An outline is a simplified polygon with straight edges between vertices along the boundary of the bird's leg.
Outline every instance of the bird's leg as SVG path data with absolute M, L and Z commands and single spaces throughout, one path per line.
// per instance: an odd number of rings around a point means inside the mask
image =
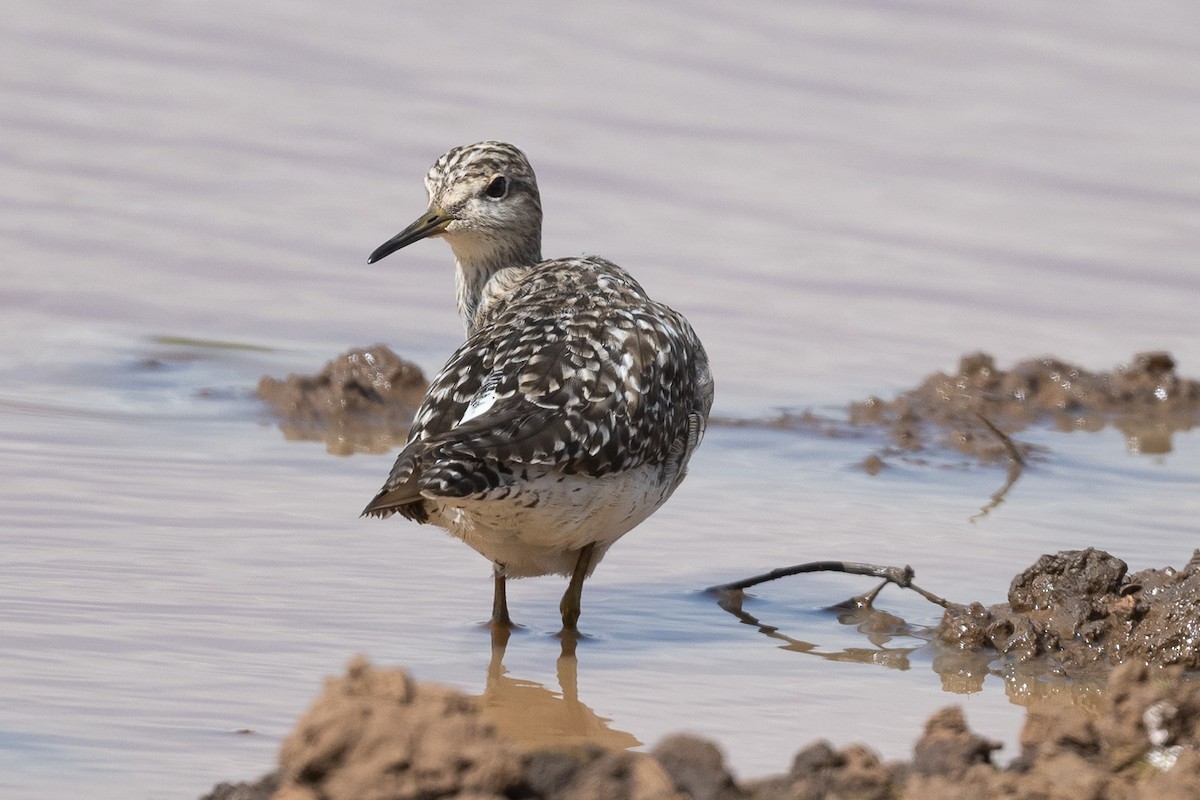
M 560 604 L 564 633 L 573 633 L 577 631 L 577 622 L 581 612 L 581 597 L 582 587 L 590 566 L 595 544 L 593 541 L 581 549 L 567 589 Z
M 503 565 L 498 562 L 494 562 L 494 593 L 491 623 L 493 630 L 502 630 L 507 631 L 514 627 L 507 608 L 506 593 L 506 578 Z

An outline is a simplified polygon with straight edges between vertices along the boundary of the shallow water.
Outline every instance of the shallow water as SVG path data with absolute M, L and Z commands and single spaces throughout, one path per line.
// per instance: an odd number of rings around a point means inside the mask
M 1196 544 L 1200 453 L 1196 431 L 1176 435 L 1167 455 L 1132 454 L 1118 431 L 1020 434 L 1050 450 L 986 516 L 979 511 L 1005 479 L 1002 470 L 953 463 L 901 464 L 872 478 L 854 467 L 877 443 L 769 430 L 713 428 L 674 500 L 611 552 L 588 586 L 577 672 L 556 663 L 557 580 L 517 582 L 509 603 L 522 624 L 498 668 L 478 622 L 489 613 L 488 565 L 433 529 L 356 518 L 390 466 L 390 456 L 331 457 L 318 444 L 286 442 L 250 396 L 259 375 L 311 370 L 347 347 L 383 340 L 432 372 L 459 340 L 448 251 L 435 241 L 368 268 L 364 256 L 423 209 L 422 173 L 448 146 L 487 137 L 514 140 L 532 156 L 544 196 L 547 256 L 597 251 L 629 267 L 651 292 L 685 311 L 707 343 L 718 381 L 717 413 L 734 417 L 890 395 L 979 348 L 1006 364 L 1045 352 L 1103 370 L 1144 349 L 1170 349 L 1185 376 L 1199 373 L 1200 11 L 1184 1 L 1123 8 L 1024 3 L 774 7 L 739 11 L 703 3 L 682 20 L 664 6 L 625 4 L 591 15 L 473 3 L 399 11 L 384 2 L 344 9 L 317 3 L 90 4 L 69 9 L 17 1 L 0 24 L 0 310 L 0 676 L 0 793 L 7 797 L 189 797 L 265 770 L 295 717 L 354 652 L 486 695 L 503 723 L 649 744 L 681 728 L 717 738 L 742 776 L 784 770 L 794 749 L 818 736 L 904 754 L 929 711 L 961 701 L 974 728 L 1013 747 L 1021 715 L 996 676 L 968 696 L 945 693 L 930 649 L 911 636 L 877 644 L 821 608 L 868 587 L 848 577 L 797 578 L 758 590 L 745 609 L 792 641 L 769 637 L 720 610 L 701 588 L 776 566 L 825 557 L 913 564 L 922 585 L 954 599 L 1002 600 L 1011 576 L 1045 551 L 1105 547 L 1137 568 L 1184 563 Z M 881 604 L 915 625 L 935 622 L 933 607 L 890 589 Z

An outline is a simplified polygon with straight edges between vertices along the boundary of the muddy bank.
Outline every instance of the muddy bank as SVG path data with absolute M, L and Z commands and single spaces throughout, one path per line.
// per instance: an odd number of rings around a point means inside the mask
M 1124 432 L 1131 451 L 1146 453 L 1170 453 L 1172 435 L 1200 424 L 1200 382 L 1178 376 L 1174 359 L 1167 352 L 1146 352 L 1106 372 L 1093 372 L 1053 357 L 1026 360 L 1008 369 L 998 368 L 993 357 L 982 352 L 963 356 L 954 374 L 935 373 L 889 402 L 874 397 L 850 406 L 850 422 L 854 425 L 880 426 L 888 431 L 893 444 L 887 453 L 909 453 L 940 446 L 986 461 L 1004 461 L 1010 457 L 1010 445 L 996 435 L 996 429 L 1010 435 L 1036 424 L 1048 424 L 1061 431 L 1098 430 L 1110 424 Z M 1028 447 L 1017 444 L 1023 455 L 1028 455 Z
M 1007 602 L 991 606 L 951 604 L 937 630 L 934 644 L 946 675 L 992 662 L 1034 683 L 1048 675 L 1092 685 L 1091 703 L 1075 703 L 1070 693 L 1044 695 L 1028 706 L 1018 753 L 1000 753 L 1000 744 L 970 729 L 961 709 L 952 705 L 931 716 L 907 761 L 884 761 L 866 744 L 836 748 L 820 740 L 799 749 L 787 771 L 767 778 L 737 781 L 714 743 L 685 733 L 666 737 L 647 754 L 575 741 L 524 745 L 500 732 L 489 720 L 482 701 L 449 688 L 417 682 L 401 669 L 377 669 L 360 658 L 352 661 L 345 676 L 327 680 L 324 691 L 282 745 L 277 770 L 254 783 L 218 785 L 207 797 L 213 800 L 337 800 L 341 798 L 604 799 L 783 800 L 787 798 L 1063 798 L 1200 797 L 1200 682 L 1190 670 L 1200 669 L 1200 551 L 1181 569 L 1165 568 L 1129 573 L 1124 562 L 1105 552 L 1089 549 L 1043 556 L 1012 580 Z M 813 719 L 813 736 L 820 737 L 820 720 Z
M 1047 426 L 1059 431 L 1098 431 L 1112 424 L 1125 435 L 1130 452 L 1157 454 L 1171 452 L 1173 434 L 1200 426 L 1200 381 L 1180 377 L 1171 354 L 1157 351 L 1137 354 L 1128 362 L 1108 371 L 1094 372 L 1051 356 L 1022 361 L 1005 370 L 986 352 L 964 355 L 953 373 L 936 372 L 891 400 L 873 397 L 846 405 L 844 413 L 784 412 L 766 419 L 714 419 L 710 424 L 738 427 L 753 426 L 883 442 L 860 464 L 873 475 L 895 458 L 916 464 L 948 454 L 963 456 L 973 462 L 1002 463 L 1038 456 L 1034 448 L 1011 437 L 1033 426 Z
M 342 677 L 327 679 L 324 691 L 282 745 L 277 771 L 255 783 L 218 785 L 205 800 L 342 800 L 426 798 L 608 800 L 627 797 L 642 800 L 783 800 L 787 798 L 1032 798 L 1189 798 L 1200 796 L 1200 684 L 1186 678 L 1180 667 L 1156 668 L 1130 662 L 1111 673 L 1101 706 L 1093 714 L 1069 705 L 1031 708 L 1022 733 L 1020 753 L 1007 766 L 1000 766 L 995 742 L 970 730 L 960 707 L 949 707 L 931 716 L 908 761 L 885 762 L 866 746 L 854 745 L 839 749 L 819 740 L 799 750 L 786 773 L 763 779 L 738 781 L 725 764 L 720 749 L 704 739 L 682 734 L 667 737 L 646 754 L 583 745 L 567 749 L 525 749 L 499 735 L 484 721 L 476 701 L 452 689 L 417 682 L 401 669 L 378 669 L 356 658 Z

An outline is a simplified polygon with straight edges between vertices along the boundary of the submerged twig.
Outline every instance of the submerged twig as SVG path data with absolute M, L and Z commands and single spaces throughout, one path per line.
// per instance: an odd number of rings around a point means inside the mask
M 873 608 L 874 601 L 883 589 L 888 585 L 889 581 L 884 580 L 873 589 L 866 593 L 855 598 L 857 602 L 856 605 L 866 608 Z
M 976 417 L 988 428 L 990 432 L 998 438 L 1007 452 L 1012 462 L 1021 467 L 1025 466 L 1026 462 L 1013 440 L 982 414 L 978 412 L 974 412 Z
M 911 566 L 897 567 L 875 565 L 857 562 L 833 561 L 816 561 L 772 570 L 766 573 L 732 582 L 708 587 L 707 592 L 715 594 L 722 594 L 736 592 L 767 582 L 794 575 L 813 572 L 836 572 L 880 578 L 887 583 L 893 583 L 901 588 L 913 590 L 927 600 L 944 608 L 952 606 L 950 602 L 919 587 L 911 581 L 915 574 Z
M 980 513 L 971 517 L 970 522 L 974 522 L 987 515 L 1004 501 L 1007 494 L 1020 477 L 1026 464 L 1026 460 L 1012 439 L 989 420 L 978 412 L 974 412 L 976 416 L 1001 443 L 1007 452 L 1010 459 L 1007 470 L 1006 480 L 1003 486 L 991 495 L 990 501 L 980 508 Z

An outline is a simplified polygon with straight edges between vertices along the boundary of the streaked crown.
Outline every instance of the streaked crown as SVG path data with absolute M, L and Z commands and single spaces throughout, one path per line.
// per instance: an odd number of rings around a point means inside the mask
M 454 148 L 439 158 L 426 174 L 425 181 L 431 204 L 442 209 L 455 220 L 445 229 L 452 241 L 455 231 L 477 231 L 492 236 L 512 237 L 540 243 L 542 211 L 535 174 L 525 154 L 512 144 L 496 141 L 484 141 Z

